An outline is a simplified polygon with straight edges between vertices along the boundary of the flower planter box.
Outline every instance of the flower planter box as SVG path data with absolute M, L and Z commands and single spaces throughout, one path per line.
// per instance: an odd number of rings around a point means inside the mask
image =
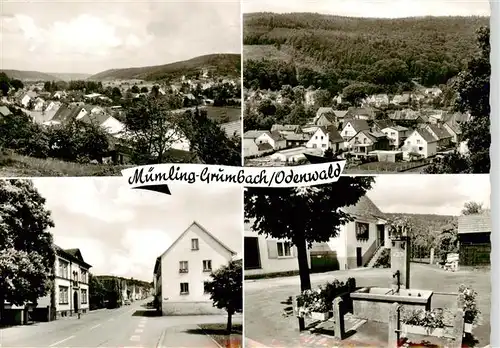
M 310 315 L 311 319 L 322 321 L 324 321 L 328 320 L 330 316 L 329 313 L 330 312 L 311 312 Z
M 403 324 L 402 327 L 402 331 L 406 334 L 413 334 L 426 336 L 439 337 L 446 337 L 446 330 L 443 328 L 433 328 L 421 326 Z

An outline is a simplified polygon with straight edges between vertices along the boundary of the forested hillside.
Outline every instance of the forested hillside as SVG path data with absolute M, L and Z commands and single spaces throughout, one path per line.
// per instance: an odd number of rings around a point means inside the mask
M 253 13 L 244 15 L 244 31 L 245 59 L 251 59 L 245 62 L 245 79 L 246 87 L 272 88 L 276 85 L 291 84 L 314 85 L 334 92 L 354 82 L 371 84 L 379 86 L 396 86 L 401 89 L 411 88 L 412 80 L 428 87 L 445 83 L 465 67 L 466 61 L 476 51 L 475 30 L 482 26 L 489 26 L 489 17 L 421 17 L 398 19 L 381 19 L 351 18 L 308 13 L 279 14 L 267 13 Z M 270 70 L 270 75 L 264 76 L 261 69 Z
M 136 79 L 140 79 L 149 81 L 153 81 L 165 79 L 173 79 L 181 77 L 182 75 L 199 74 L 201 69 L 208 69 L 216 76 L 223 76 L 240 77 L 241 71 L 241 54 L 212 54 L 201 56 L 187 60 L 164 65 L 121 69 L 115 69 L 104 71 L 89 77 L 90 80 Z
M 414 242 L 421 245 L 430 245 L 441 232 L 451 226 L 457 226 L 458 222 L 458 216 L 423 214 L 391 213 L 384 213 L 390 221 L 397 218 L 407 218 L 412 227 L 412 235 L 415 237 Z

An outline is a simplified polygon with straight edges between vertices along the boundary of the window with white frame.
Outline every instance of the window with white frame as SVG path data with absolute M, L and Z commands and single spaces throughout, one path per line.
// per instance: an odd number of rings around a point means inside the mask
M 209 292 L 208 286 L 209 282 L 208 281 L 204 281 L 204 294 L 208 294 Z
M 59 304 L 67 304 L 69 303 L 68 296 L 68 287 L 64 286 L 59 286 Z
M 69 279 L 69 262 L 59 259 L 59 277 L 67 279 Z
M 188 273 L 188 261 L 180 261 L 179 264 L 179 273 Z
M 189 284 L 187 283 L 180 283 L 180 294 L 184 295 L 189 294 Z
M 87 273 L 86 271 L 82 269 L 80 275 L 81 273 L 81 282 L 86 283 L 87 283 Z
M 356 239 L 360 241 L 365 241 L 369 239 L 369 223 L 355 222 L 356 230 Z
M 197 238 L 193 238 L 192 240 L 191 238 L 191 250 L 199 250 L 199 240 Z
M 288 242 L 279 242 L 277 243 L 278 257 L 291 257 L 291 244 Z
M 82 304 L 86 304 L 88 303 L 87 290 L 85 289 L 81 289 L 81 302 Z
M 206 272 L 211 272 L 212 270 L 212 265 L 211 260 L 203 260 L 203 271 Z

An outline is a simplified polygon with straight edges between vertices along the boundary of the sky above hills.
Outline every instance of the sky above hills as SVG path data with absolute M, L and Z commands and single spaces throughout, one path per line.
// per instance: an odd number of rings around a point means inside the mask
M 450 215 L 456 216 L 460 215 L 465 203 L 472 201 L 483 204 L 483 208 L 490 208 L 490 178 L 488 174 L 438 175 L 423 175 L 419 174 L 391 175 L 378 175 L 372 189 L 367 194 L 383 213 L 404 213 Z
M 395 18 L 419 16 L 490 16 L 490 5 L 488 0 L 472 0 L 467 1 L 447 0 L 318 0 L 314 1 L 298 0 L 277 1 L 261 0 L 243 0 L 242 5 L 242 9 L 244 13 L 255 12 L 274 12 L 278 13 L 301 12 L 313 12 L 343 16 L 358 17 L 381 18 Z
M 188 59 L 205 54 L 220 53 L 241 53 L 241 43 L 240 4 L 239 0 L 192 0 L 188 2 L 169 0 L 163 1 L 145 0 L 129 2 L 113 0 L 103 1 L 90 0 L 86 1 L 59 0 L 47 1 L 33 0 L 29 2 L 2 2 L 0 46 L 2 46 L 2 60 L 0 69 L 27 70 L 31 71 L 93 74 L 110 69 L 148 66 L 165 64 Z
M 54 237 L 54 243 L 65 249 L 79 248 L 85 261 L 92 265 L 91 272 L 98 275 L 111 275 L 129 277 L 146 281 L 152 281 L 155 261 L 177 238 L 195 220 L 239 255 L 242 251 L 242 234 L 243 214 L 241 189 L 233 186 L 228 188 L 204 185 L 198 186 L 183 184 L 169 184 L 172 196 L 143 190 L 133 190 L 128 187 L 124 178 L 115 178 L 40 178 L 32 180 L 40 194 L 46 198 L 46 207 L 51 211 L 55 226 L 51 231 Z

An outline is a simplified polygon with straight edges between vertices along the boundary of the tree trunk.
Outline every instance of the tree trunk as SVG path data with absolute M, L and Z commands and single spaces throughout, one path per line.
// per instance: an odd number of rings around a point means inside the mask
M 0 292 L 0 327 L 1 329 L 3 322 L 4 324 L 4 315 L 5 301 L 3 293 Z
M 233 315 L 232 311 L 228 311 L 227 327 L 226 328 L 227 334 L 231 334 L 232 326 L 232 315 Z
M 301 235 L 296 237 L 295 244 L 297 248 L 298 263 L 299 265 L 299 271 L 301 286 L 301 291 L 307 290 L 311 289 L 309 266 L 307 252 L 307 245 L 305 236 Z

